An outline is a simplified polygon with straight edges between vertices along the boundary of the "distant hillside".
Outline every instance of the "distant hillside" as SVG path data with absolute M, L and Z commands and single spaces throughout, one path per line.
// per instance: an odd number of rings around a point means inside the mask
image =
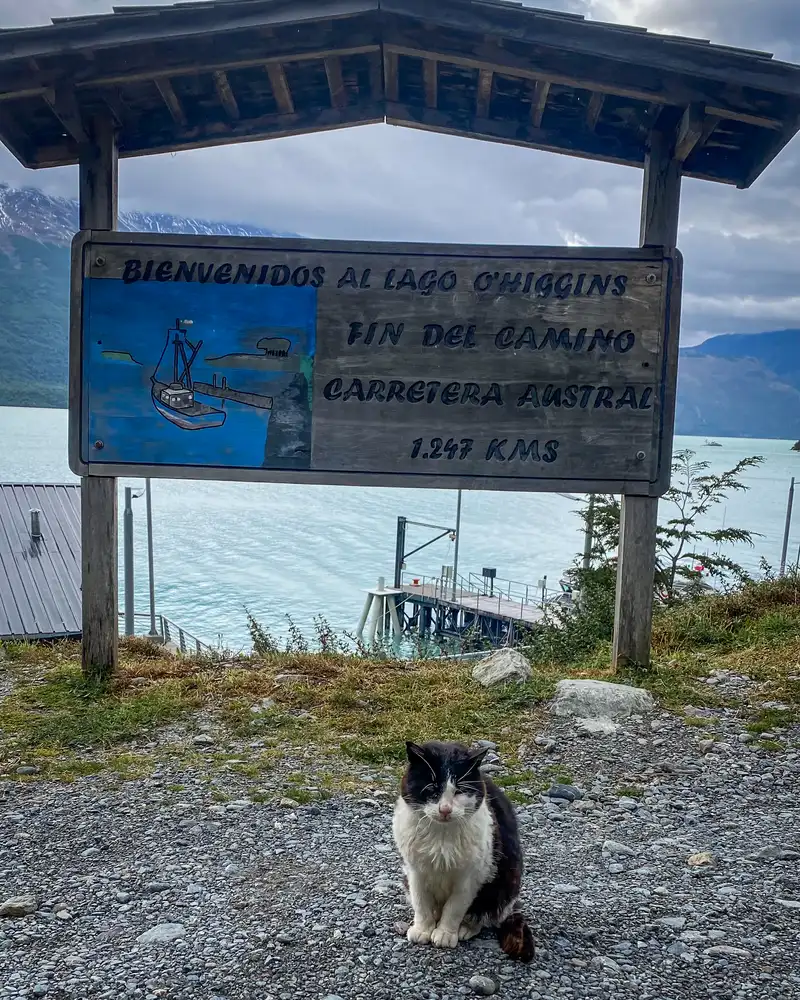
M 0 405 L 65 407 L 67 403 L 68 303 L 69 244 L 78 226 L 77 201 L 50 197 L 35 189 L 16 189 L 0 185 Z M 758 334 L 737 334 L 715 337 L 698 346 L 681 350 L 676 420 L 677 433 L 686 435 L 779 438 L 795 440 L 800 436 L 800 329 Z M 280 235 L 265 229 L 238 224 L 214 223 L 162 214 L 120 213 L 121 230 L 226 235 L 263 236 Z
M 0 373 L 0 405 L 17 406 L 67 407 L 69 245 L 78 227 L 78 204 L 76 200 L 51 197 L 34 188 L 16 189 L 0 183 Z M 281 235 L 267 229 L 236 224 L 210 222 L 156 213 L 121 212 L 118 227 L 124 231 L 189 233 L 199 235 L 246 236 L 268 236 Z

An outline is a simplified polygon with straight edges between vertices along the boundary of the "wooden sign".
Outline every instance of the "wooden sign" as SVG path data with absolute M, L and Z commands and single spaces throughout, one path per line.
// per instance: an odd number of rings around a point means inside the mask
M 490 489 L 599 491 L 660 496 L 669 483 L 678 345 L 681 257 L 662 248 L 596 249 L 403 245 L 96 232 L 78 234 L 73 245 L 70 426 L 70 465 L 78 475 L 127 476 Z

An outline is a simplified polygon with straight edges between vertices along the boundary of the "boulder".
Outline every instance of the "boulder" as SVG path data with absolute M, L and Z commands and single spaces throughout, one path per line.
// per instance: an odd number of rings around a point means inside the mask
M 6 899 L 4 902 L 0 903 L 0 917 L 18 918 L 30 915 L 36 912 L 38 908 L 38 902 L 35 896 L 31 894 L 25 894 Z
M 532 673 L 531 665 L 525 656 L 513 649 L 501 649 L 475 665 L 472 674 L 473 679 L 485 687 L 508 683 L 523 683 L 531 679 Z
M 599 720 L 622 720 L 636 714 L 644 714 L 654 710 L 655 704 L 650 692 L 626 685 L 593 680 L 576 680 L 568 679 L 558 682 L 555 697 L 551 705 L 552 712 L 557 716 Z
M 180 938 L 184 937 L 186 933 L 184 925 L 176 922 L 166 922 L 157 925 L 144 932 L 137 937 L 137 942 L 142 945 L 167 944 Z

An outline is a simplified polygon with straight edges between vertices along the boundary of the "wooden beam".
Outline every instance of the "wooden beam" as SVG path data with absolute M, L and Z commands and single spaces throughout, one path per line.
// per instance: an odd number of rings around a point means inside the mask
M 347 93 L 343 78 L 341 59 L 337 56 L 330 56 L 324 60 L 325 69 L 327 78 L 331 101 L 331 107 L 339 109 L 346 107 L 347 103 Z
M 438 65 L 435 59 L 428 58 L 423 61 L 423 76 L 426 106 L 430 109 L 438 109 Z
M 591 95 L 587 109 L 586 118 L 586 123 L 589 130 L 594 131 L 602 111 L 606 95 L 599 92 L 594 92 Z
M 280 113 L 286 115 L 291 115 L 295 113 L 295 106 L 284 68 L 281 63 L 269 63 L 266 67 L 277 106 Z
M 700 104 L 691 104 L 686 108 L 678 126 L 675 147 L 674 159 L 682 165 L 688 158 L 702 138 L 705 121 L 705 106 Z
M 396 33 L 387 47 L 393 53 L 419 59 L 436 58 L 441 62 L 476 70 L 486 69 L 513 78 L 547 82 L 551 84 L 666 105 L 687 105 L 694 102 L 706 103 L 707 112 L 765 128 L 780 129 L 783 119 L 746 108 L 745 101 L 736 104 L 726 98 L 728 91 L 714 80 L 688 80 L 681 77 L 670 81 L 669 86 L 653 71 L 615 63 L 613 69 L 599 59 L 576 61 L 560 58 L 554 53 L 534 64 L 527 58 L 492 43 L 481 44 L 472 55 L 463 52 L 438 39 L 435 53 L 412 33 Z
M 615 615 L 612 660 L 614 668 L 620 671 L 630 666 L 649 667 L 656 560 L 658 499 L 627 495 L 622 497 L 616 588 Z M 657 129 L 652 133 L 644 171 L 640 235 L 640 246 L 654 245 L 674 248 L 677 242 L 681 181 L 680 165 L 673 156 L 676 135 Z M 664 439 L 662 461 L 671 464 L 679 332 L 677 318 L 673 317 L 670 335 L 673 342 L 668 362 L 667 381 L 667 398 L 662 416 Z
M 564 153 L 590 159 L 641 167 L 643 163 L 643 156 L 640 142 L 614 136 L 602 137 L 563 130 L 522 125 L 517 121 L 504 121 L 493 119 L 465 119 L 447 112 L 390 102 L 386 103 L 386 119 L 388 123 L 456 135 L 464 135 L 485 140 Z
M 71 87 L 46 90 L 43 96 L 46 103 L 68 133 L 77 143 L 87 143 L 88 139 L 83 120 L 83 115 L 79 106 L 75 92 Z
M 347 127 L 385 122 L 383 102 L 364 102 L 341 109 L 328 109 L 297 112 L 291 115 L 271 114 L 249 119 L 241 119 L 235 122 L 225 121 L 187 127 L 160 137 L 156 142 L 150 133 L 128 134 L 120 155 L 132 157 L 245 142 L 325 131 Z M 63 163 L 64 146 L 58 147 L 43 147 L 38 150 L 32 164 L 35 169 Z
M 489 118 L 494 77 L 494 73 L 490 70 L 483 69 L 479 71 L 477 90 L 476 109 L 476 114 L 478 118 Z
M 374 101 L 383 101 L 385 97 L 383 62 L 381 51 L 377 51 L 369 54 L 370 94 L 367 96 Z
M 399 57 L 396 53 L 388 49 L 384 48 L 384 71 L 385 93 L 386 100 L 390 102 L 399 102 Z
M 85 679 L 93 683 L 106 683 L 116 670 L 118 665 L 117 482 L 115 478 L 84 476 L 81 482 L 82 636 L 82 668 Z M 118 209 L 118 156 L 115 129 L 110 113 L 90 121 L 88 141 L 81 145 L 79 175 L 81 229 L 112 230 L 117 229 Z M 77 309 L 81 303 L 73 301 L 70 308 Z M 71 392 L 71 407 L 77 404 Z
M 535 82 L 533 98 L 531 105 L 531 122 L 533 126 L 537 128 L 541 127 L 544 113 L 549 95 L 551 84 L 545 80 L 539 80 Z
M 742 179 L 737 185 L 740 189 L 745 189 L 751 186 L 764 169 L 764 165 L 772 161 L 794 137 L 800 128 L 800 113 L 795 112 L 779 132 L 762 136 L 761 142 L 755 144 L 752 153 L 752 158 Z
M 213 76 L 215 86 L 220 102 L 229 118 L 233 120 L 237 120 L 241 117 L 239 107 L 232 89 L 226 72 L 222 71 L 214 71 Z
M 18 161 L 26 166 L 30 165 L 33 152 L 30 141 L 23 128 L 10 110 L 0 103 L 0 141 L 11 151 Z
M 184 110 L 178 97 L 168 77 L 159 77 L 154 80 L 155 84 L 167 107 L 174 122 L 179 126 L 186 127 L 187 123 L 187 119 Z

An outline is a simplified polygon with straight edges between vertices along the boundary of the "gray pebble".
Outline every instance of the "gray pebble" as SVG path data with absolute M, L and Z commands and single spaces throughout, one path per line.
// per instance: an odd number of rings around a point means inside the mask
M 482 975 L 476 974 L 471 977 L 469 981 L 469 986 L 473 993 L 479 996 L 493 996 L 497 991 L 497 985 L 494 979 L 486 975 Z

